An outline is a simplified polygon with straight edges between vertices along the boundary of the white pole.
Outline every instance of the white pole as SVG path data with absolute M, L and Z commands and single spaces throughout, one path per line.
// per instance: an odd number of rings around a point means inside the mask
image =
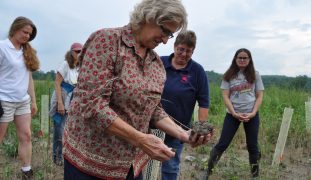
M 198 115 L 198 111 L 199 107 L 197 102 L 195 105 L 195 107 L 193 113 L 194 122 L 200 121 L 199 120 Z
M 272 166 L 279 166 L 280 162 L 283 158 L 283 153 L 287 138 L 288 134 L 288 132 L 290 125 L 293 113 L 293 109 L 289 108 L 285 108 L 284 110 L 282 123 L 281 125 L 280 132 L 278 138 L 276 147 L 272 163 Z

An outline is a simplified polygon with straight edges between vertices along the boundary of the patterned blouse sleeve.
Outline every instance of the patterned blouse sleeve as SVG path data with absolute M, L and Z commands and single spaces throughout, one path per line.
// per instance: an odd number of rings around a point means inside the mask
M 89 120 L 96 121 L 97 127 L 104 129 L 106 128 L 118 117 L 116 113 L 111 109 L 109 105 L 113 82 L 116 78 L 114 74 L 114 63 L 116 59 L 118 48 L 118 39 L 121 36 L 116 34 L 117 31 L 109 29 L 102 29 L 92 34 L 85 44 L 82 50 L 82 53 L 80 57 L 80 63 L 81 65 L 79 73 L 78 81 L 78 85 L 75 92 L 76 103 L 79 103 L 79 113 L 83 116 L 85 120 Z
M 164 110 L 162 107 L 161 102 L 155 109 L 150 122 L 150 126 L 153 128 L 155 127 L 154 125 L 156 122 L 165 118 L 169 116 L 168 115 Z

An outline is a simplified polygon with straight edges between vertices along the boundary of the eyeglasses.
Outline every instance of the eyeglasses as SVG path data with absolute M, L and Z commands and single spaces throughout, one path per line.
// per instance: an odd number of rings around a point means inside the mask
M 77 53 L 77 54 L 81 53 L 81 50 L 75 50 L 73 51 Z
M 188 55 L 190 55 L 194 52 L 193 51 L 192 49 L 188 49 L 180 47 L 177 47 L 177 51 L 179 54 L 183 54 L 184 52 Z
M 238 60 L 249 60 L 249 57 L 237 57 Z
M 170 39 L 174 37 L 173 33 L 168 29 L 163 26 L 164 25 L 159 25 L 161 29 L 161 30 L 165 36 L 169 38 Z

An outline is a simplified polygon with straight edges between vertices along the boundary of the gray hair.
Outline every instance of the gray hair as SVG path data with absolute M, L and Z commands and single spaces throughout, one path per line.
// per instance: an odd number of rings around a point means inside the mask
M 144 23 L 148 23 L 153 21 L 159 25 L 161 25 L 165 22 L 171 21 L 175 22 L 179 24 L 178 30 L 184 31 L 187 27 L 187 14 L 185 9 L 180 0 L 141 0 L 143 1 L 135 6 L 133 11 L 130 16 L 130 22 L 134 31 L 139 30 Z

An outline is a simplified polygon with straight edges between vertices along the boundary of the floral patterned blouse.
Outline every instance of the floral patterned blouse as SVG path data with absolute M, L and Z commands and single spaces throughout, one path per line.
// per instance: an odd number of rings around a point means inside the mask
M 132 164 L 136 175 L 138 175 L 150 158 L 138 148 L 135 147 L 125 140 L 104 132 L 105 130 L 118 117 L 140 131 L 146 133 L 150 133 L 150 126 L 155 122 L 167 117 L 167 115 L 160 105 L 160 100 L 163 89 L 166 76 L 164 67 L 158 55 L 151 49 L 147 50 L 146 58 L 142 59 L 137 53 L 136 44 L 130 25 L 119 28 L 102 29 L 92 34 L 84 45 L 79 59 L 81 65 L 78 79 L 78 83 L 74 91 L 74 97 L 71 103 L 71 107 L 65 128 L 64 139 L 64 158 L 81 171 L 93 176 L 104 179 L 125 179 Z

